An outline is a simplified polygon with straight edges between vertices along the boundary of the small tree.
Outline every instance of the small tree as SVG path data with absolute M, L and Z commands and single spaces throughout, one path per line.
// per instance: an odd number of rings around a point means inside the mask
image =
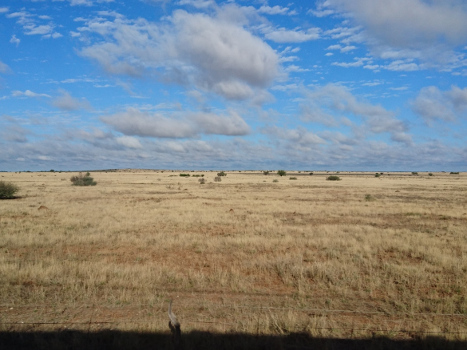
M 72 176 L 70 180 L 74 186 L 94 186 L 98 183 L 94 181 L 92 177 L 90 177 L 90 173 L 88 172 L 87 171 L 86 175 L 82 175 L 80 172 L 78 176 Z
M 0 182 L 0 199 L 9 199 L 14 198 L 15 193 L 19 191 L 19 187 L 12 183 L 1 181 Z
M 287 174 L 285 170 L 278 170 L 277 173 L 278 175 L 282 177 L 282 176 L 286 176 L 286 174 Z

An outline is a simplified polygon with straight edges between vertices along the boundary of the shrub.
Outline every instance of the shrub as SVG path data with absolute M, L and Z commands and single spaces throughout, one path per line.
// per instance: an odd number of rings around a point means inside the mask
M 276 179 L 274 179 L 273 182 L 275 183 L 280 182 Z
M 265 175 L 269 175 L 270 172 L 268 171 L 263 171 L 264 176 Z
M 450 172 L 450 174 L 459 175 L 459 172 Z
M 222 171 L 218 173 L 217 174 L 218 177 L 223 176 L 227 176 L 227 174 L 223 171 Z
M 310 171 L 309 175 L 313 175 L 315 173 L 311 172 Z
M 376 199 L 370 194 L 366 194 L 365 196 L 365 200 L 368 201 L 373 201 Z
M 90 175 L 90 173 L 88 172 L 84 175 L 83 176 L 80 172 L 78 176 L 72 176 L 70 180 L 74 186 L 94 186 L 97 184 Z
M 433 176 L 433 173 L 428 173 L 429 176 Z
M 375 177 L 379 177 L 382 175 L 380 173 L 376 173 L 375 176 Z
M 418 172 L 412 172 L 412 175 L 417 176 L 418 174 Z
M 205 184 L 205 179 L 204 178 L 200 178 L 199 180 L 198 178 L 199 183 L 201 184 Z
M 278 170 L 277 173 L 280 177 L 281 175 L 281 177 L 286 175 L 287 174 L 285 170 Z
M 293 180 L 297 180 L 297 177 L 291 177 L 288 179 Z
M 190 177 L 190 174 L 181 173 L 179 176 L 184 177 Z
M 214 179 L 215 182 L 221 182 L 222 180 L 220 176 L 216 176 Z
M 7 199 L 14 198 L 15 193 L 19 191 L 19 187 L 12 183 L 1 181 L 0 182 L 0 199 Z
M 335 175 L 330 175 L 332 176 L 328 176 L 326 179 L 326 180 L 333 181 L 340 181 L 341 179 L 340 177 Z

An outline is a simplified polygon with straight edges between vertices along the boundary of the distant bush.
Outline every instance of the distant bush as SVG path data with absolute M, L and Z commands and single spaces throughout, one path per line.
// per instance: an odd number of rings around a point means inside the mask
M 280 177 L 281 175 L 281 177 L 286 175 L 287 174 L 285 170 L 278 170 L 277 173 Z
M 418 174 L 418 172 L 412 172 L 412 175 L 417 176 Z
M 204 178 L 200 178 L 199 180 L 198 178 L 199 183 L 201 184 L 205 184 L 205 179 Z
M 8 182 L 0 181 L 0 199 L 7 199 L 14 198 L 15 193 L 19 191 L 19 187 L 12 183 Z
M 368 201 L 373 201 L 376 199 L 370 194 L 366 194 L 365 196 L 365 200 Z
M 315 173 L 311 172 L 310 171 L 309 175 L 313 175 Z
M 326 179 L 326 180 L 333 181 L 340 181 L 341 179 L 340 177 L 335 175 L 330 175 L 332 176 L 328 176 Z
M 179 176 L 184 177 L 190 177 L 190 174 L 181 173 L 180 175 L 179 173 Z
M 293 180 L 297 180 L 297 177 L 291 177 L 288 179 Z
M 218 173 L 217 174 L 218 177 L 223 176 L 227 176 L 227 174 L 223 171 L 222 171 Z
M 450 174 L 459 175 L 459 172 L 450 172 Z
M 74 186 L 94 186 L 97 184 L 90 175 L 90 173 L 88 172 L 84 175 L 81 173 L 80 172 L 78 176 L 72 176 L 70 180 Z
M 433 173 L 428 173 L 429 176 L 433 176 Z
M 219 176 L 216 176 L 214 179 L 215 182 L 221 182 L 222 180 L 223 179 Z
M 376 173 L 375 176 L 375 177 L 379 177 L 382 175 L 380 173 Z
M 268 171 L 263 171 L 264 176 L 265 175 L 269 175 L 270 172 Z
M 279 182 L 279 180 L 275 179 L 272 181 L 275 183 Z

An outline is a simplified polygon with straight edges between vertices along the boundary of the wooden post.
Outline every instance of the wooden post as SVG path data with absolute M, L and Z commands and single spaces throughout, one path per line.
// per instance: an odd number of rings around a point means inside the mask
M 173 349 L 176 350 L 182 350 L 181 331 L 180 324 L 177 318 L 173 312 L 172 311 L 172 300 L 170 300 L 169 305 L 168 311 L 169 321 L 169 327 L 171 331 L 172 335 L 172 341 Z

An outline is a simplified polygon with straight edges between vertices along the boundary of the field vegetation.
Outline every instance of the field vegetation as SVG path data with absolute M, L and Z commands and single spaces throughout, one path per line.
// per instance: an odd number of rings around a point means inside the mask
M 318 337 L 370 338 L 376 335 L 397 339 L 423 338 L 434 335 L 448 339 L 467 340 L 467 176 L 463 174 L 389 173 L 377 178 L 373 173 L 339 173 L 340 181 L 326 181 L 326 172 L 301 173 L 288 171 L 297 180 L 274 182 L 262 172 L 227 172 L 220 183 L 216 172 L 194 172 L 205 177 L 202 185 L 197 177 L 180 177 L 178 172 L 162 171 L 123 170 L 115 172 L 91 172 L 99 186 L 80 187 L 69 184 L 72 173 L 2 173 L 1 179 L 22 188 L 18 199 L 0 201 L 0 330 L 114 329 L 133 331 L 168 331 L 167 305 L 170 298 L 184 331 L 199 330 L 224 333 L 235 332 L 272 335 L 302 332 Z

